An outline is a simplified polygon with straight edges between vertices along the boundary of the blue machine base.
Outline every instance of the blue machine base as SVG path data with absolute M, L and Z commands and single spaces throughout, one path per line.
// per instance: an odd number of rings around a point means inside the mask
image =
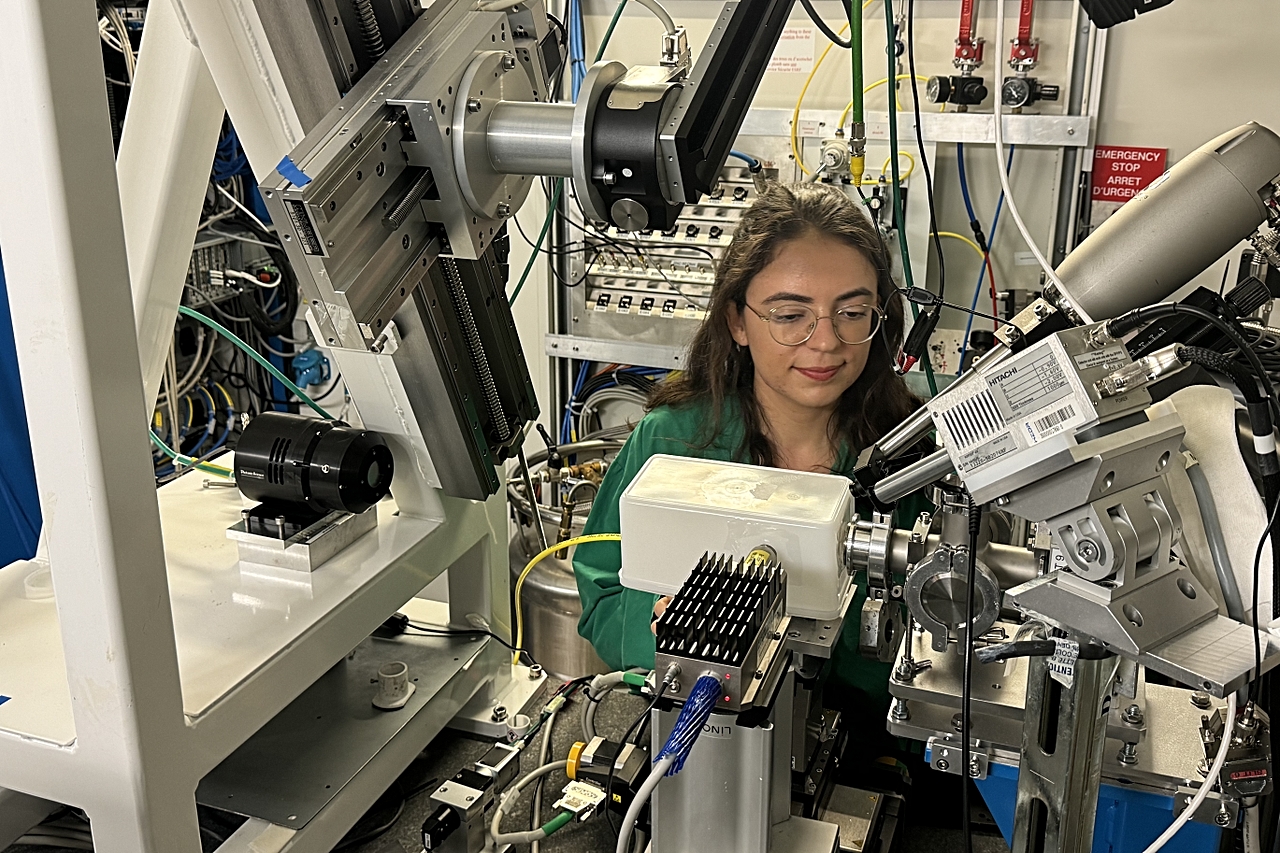
M 1093 853 L 1140 853 L 1174 822 L 1174 798 L 1104 783 L 1098 793 L 1098 815 L 1093 827 Z M 992 763 L 988 767 L 986 779 L 975 783 L 1007 844 L 1014 844 L 1014 805 L 1018 800 L 1018 768 Z M 1222 831 L 1218 827 L 1190 821 L 1164 846 L 1168 853 L 1202 853 L 1206 850 L 1216 850 Z
M 1140 853 L 1174 821 L 1174 799 L 1169 797 L 1104 783 L 1100 789 L 1092 853 Z M 988 771 L 988 778 L 975 783 L 1007 844 L 1012 844 L 1018 775 L 1017 768 L 991 762 Z M 1218 849 L 1221 831 L 1218 827 L 1189 821 L 1162 849 L 1171 853 L 1202 853 Z

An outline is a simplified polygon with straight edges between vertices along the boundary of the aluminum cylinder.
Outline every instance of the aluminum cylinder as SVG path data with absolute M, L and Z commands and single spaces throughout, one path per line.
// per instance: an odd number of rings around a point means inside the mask
M 1130 200 L 1065 258 L 1056 271 L 1066 290 L 1066 296 L 1087 321 L 1099 322 L 1119 316 L 1129 310 L 1165 300 L 1254 231 L 1267 218 L 1263 198 L 1270 195 L 1269 183 L 1280 174 L 1280 137 L 1258 123 L 1249 123 L 1211 140 L 1180 161 L 1167 174 Z
M 585 675 L 607 672 L 609 668 L 598 656 L 588 640 L 578 635 L 577 626 L 583 612 L 571 561 L 557 559 L 553 554 L 539 563 L 527 577 L 522 589 L 521 601 L 525 631 L 524 645 L 551 676 L 565 680 Z M 517 529 L 509 544 L 509 555 L 512 589 L 530 556 L 521 531 Z M 551 513 L 544 513 L 544 522 L 549 534 L 554 534 L 556 527 Z M 581 525 L 575 525 L 574 535 L 581 535 Z
M 571 177 L 573 173 L 572 154 L 574 105 L 504 101 L 494 105 L 486 130 L 486 137 L 489 159 L 495 170 L 503 174 Z

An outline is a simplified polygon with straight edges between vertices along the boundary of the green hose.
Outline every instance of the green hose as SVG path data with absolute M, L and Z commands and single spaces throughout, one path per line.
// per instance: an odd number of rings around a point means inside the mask
M 890 157 L 892 176 L 892 198 L 895 221 L 903 267 L 903 278 L 908 289 L 914 288 L 914 284 L 905 229 L 905 223 L 900 190 L 897 100 L 891 87 L 889 93 L 890 110 L 889 115 Z M 896 76 L 893 11 L 891 3 L 885 2 L 884 7 L 885 11 L 887 75 L 890 87 Z M 936 396 L 938 391 L 930 360 L 927 353 L 923 359 L 923 365 L 931 395 Z M 913 320 L 918 319 L 918 309 L 915 303 L 910 303 Z
M 272 364 L 252 347 L 217 321 L 186 306 L 179 306 L 179 313 L 204 324 L 226 338 L 264 368 L 286 388 L 319 414 L 326 419 L 333 419 L 332 415 L 322 408 Z

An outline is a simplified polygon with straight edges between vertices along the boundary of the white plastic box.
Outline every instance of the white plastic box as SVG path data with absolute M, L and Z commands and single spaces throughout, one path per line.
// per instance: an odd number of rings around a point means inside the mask
M 624 587 L 665 595 L 674 595 L 706 551 L 743 558 L 759 545 L 772 546 L 787 574 L 787 614 L 806 618 L 830 619 L 838 616 L 851 586 L 839 554 L 853 506 L 849 482 L 845 477 L 657 454 L 648 460 L 621 496 L 620 507 L 622 562 L 620 577 Z

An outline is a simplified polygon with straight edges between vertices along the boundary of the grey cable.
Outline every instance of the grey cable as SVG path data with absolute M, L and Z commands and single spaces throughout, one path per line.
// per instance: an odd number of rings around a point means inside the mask
M 524 832 L 500 833 L 500 824 L 507 802 L 512 801 L 525 786 L 536 779 L 567 767 L 567 760 L 559 760 L 539 767 L 519 780 L 501 797 L 490 824 L 490 834 L 495 846 L 506 844 L 529 844 L 547 837 L 541 828 Z
M 670 15 L 658 0 L 634 0 L 649 10 L 660 19 L 667 33 L 674 36 L 678 31 L 678 29 Z
M 667 756 L 655 763 L 651 769 L 648 777 L 637 792 L 630 805 L 624 818 L 616 847 L 614 853 L 627 853 L 630 839 L 643 807 L 675 761 L 675 756 Z
M 594 718 L 598 705 L 606 694 L 619 684 L 623 683 L 624 674 L 621 670 L 609 673 L 598 675 L 590 682 L 585 692 L 586 696 L 582 716 L 582 729 L 585 742 L 589 743 L 596 735 L 594 724 Z
M 1198 464 L 1188 467 L 1187 473 L 1200 508 L 1203 525 L 1214 567 L 1230 617 L 1241 622 L 1246 621 L 1245 610 L 1241 594 L 1230 559 L 1229 552 L 1212 492 L 1204 472 Z
M 553 729 L 559 708 L 551 712 L 543 725 L 543 736 L 539 756 L 539 766 L 545 765 L 549 756 Z M 540 829 L 541 825 L 542 798 L 544 785 L 540 783 L 536 787 L 534 800 L 533 823 L 532 829 Z M 540 842 L 536 840 L 531 843 L 531 853 L 540 853 Z

